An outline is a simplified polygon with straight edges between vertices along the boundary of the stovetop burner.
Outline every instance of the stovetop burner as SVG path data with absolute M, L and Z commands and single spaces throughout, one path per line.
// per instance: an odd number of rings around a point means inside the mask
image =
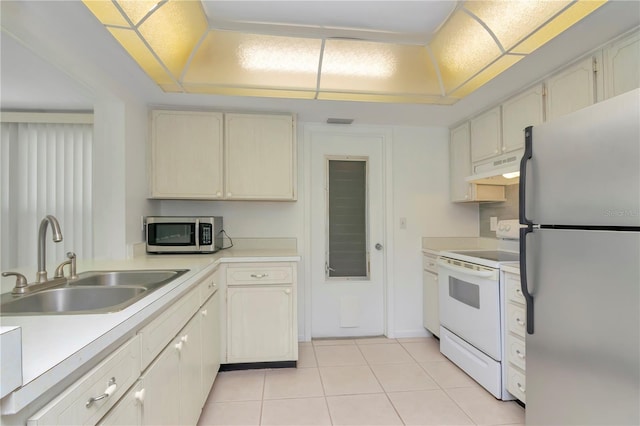
M 494 250 L 481 250 L 477 251 L 451 251 L 454 253 L 470 257 L 474 257 L 488 260 L 496 262 L 515 262 L 519 260 L 519 254 L 513 252 Z

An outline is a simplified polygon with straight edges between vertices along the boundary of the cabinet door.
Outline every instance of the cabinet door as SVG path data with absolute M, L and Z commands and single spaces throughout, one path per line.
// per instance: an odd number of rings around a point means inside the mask
M 200 314 L 202 318 L 202 393 L 201 403 L 204 404 L 213 385 L 216 376 L 220 366 L 220 327 L 219 306 L 220 292 L 218 291 L 207 301 L 201 309 Z
M 294 360 L 295 356 L 293 348 L 295 341 L 293 322 L 293 292 L 291 286 L 268 286 L 263 287 L 228 287 L 227 292 L 227 361 L 231 363 L 238 362 L 260 362 Z
M 501 112 L 500 107 L 496 107 L 471 120 L 470 124 L 471 142 L 471 159 L 472 163 L 496 156 L 501 153 Z
M 529 126 L 540 125 L 543 121 L 543 85 L 538 85 L 510 99 L 502 104 L 502 153 L 524 149 L 524 129 Z
M 179 393 L 176 395 L 180 402 L 180 423 L 183 425 L 195 425 L 200 415 L 202 406 L 202 351 L 201 316 L 196 314 L 178 335 L 179 343 L 181 346 L 179 351 L 180 363 L 180 372 Z
M 604 50 L 604 64 L 605 98 L 610 98 L 634 89 L 640 87 L 640 33 L 636 32 L 631 35 L 615 42 Z
M 292 116 L 277 115 L 225 114 L 225 198 L 230 199 L 267 200 L 296 200 L 296 159 Z
M 152 112 L 151 162 L 150 167 L 151 193 L 152 198 L 218 199 L 223 195 L 222 149 L 223 145 L 223 117 L 221 113 L 182 111 L 167 111 L 157 110 Z
M 152 426 L 167 425 L 180 425 L 180 399 L 178 398 L 180 381 L 179 365 L 180 361 L 180 343 L 179 339 L 174 339 L 161 353 L 142 376 L 141 381 L 144 392 L 144 400 L 142 406 L 142 425 Z
M 429 271 L 423 271 L 423 326 L 433 334 L 439 337 L 439 329 L 440 325 L 439 320 L 439 292 L 438 287 L 437 274 Z
M 547 110 L 546 119 L 550 120 L 555 118 L 578 110 L 593 104 L 596 100 L 594 62 L 594 57 L 589 57 L 553 76 L 547 80 Z
M 471 174 L 470 147 L 470 142 L 469 123 L 465 123 L 451 131 L 450 146 L 450 189 L 451 201 L 455 202 L 460 201 L 468 201 L 470 196 L 470 184 L 464 179 Z
M 100 426 L 127 426 L 140 425 L 142 420 L 141 415 L 141 405 L 144 401 L 144 393 L 142 390 L 142 385 L 139 381 L 135 386 L 128 391 L 125 395 L 114 407 L 98 424 Z

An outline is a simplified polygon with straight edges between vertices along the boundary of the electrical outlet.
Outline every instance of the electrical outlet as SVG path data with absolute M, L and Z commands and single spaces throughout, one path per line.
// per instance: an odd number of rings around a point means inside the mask
M 498 218 L 496 217 L 490 217 L 490 229 L 491 231 L 495 231 L 497 230 L 498 222 Z
M 405 217 L 401 217 L 400 220 L 400 229 L 406 229 L 407 225 L 406 219 Z

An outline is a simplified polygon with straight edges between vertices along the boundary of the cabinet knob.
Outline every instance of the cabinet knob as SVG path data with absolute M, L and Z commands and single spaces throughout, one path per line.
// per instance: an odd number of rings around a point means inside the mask
M 179 352 L 181 352 L 183 346 L 183 342 L 181 341 L 177 343 L 174 346 L 175 349 Z
M 181 342 L 186 343 L 188 342 L 188 338 L 189 336 L 187 335 L 185 335 L 181 337 Z
M 142 389 L 139 391 L 134 393 L 134 397 L 135 401 L 141 405 L 144 404 L 145 390 L 146 389 Z
M 519 383 L 517 383 L 517 386 L 519 390 L 523 393 L 526 393 L 526 389 Z
M 497 149 L 495 150 L 494 151 L 495 154 L 499 153 L 499 150 Z
M 289 289 L 285 289 L 284 292 L 286 294 L 290 294 L 291 292 L 291 290 Z
M 515 320 L 517 324 L 521 326 L 525 326 L 525 322 L 523 322 L 520 318 L 516 318 Z
M 216 194 L 217 197 L 221 197 L 222 195 L 222 194 L 219 190 Z
M 524 359 L 525 359 L 525 355 L 521 352 L 518 350 L 516 350 L 516 354 L 519 358 Z
M 502 150 L 503 152 L 506 151 L 507 148 L 506 147 L 502 147 Z
M 228 197 L 232 196 L 232 194 L 233 193 L 229 192 L 227 194 Z
M 205 309 L 201 311 L 201 315 L 203 316 L 207 316 L 208 312 L 208 311 L 209 310 Z

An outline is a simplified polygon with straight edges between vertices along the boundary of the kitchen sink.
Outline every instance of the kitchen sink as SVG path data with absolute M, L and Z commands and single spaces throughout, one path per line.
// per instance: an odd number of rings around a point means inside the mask
M 60 286 L 20 296 L 16 296 L 9 293 L 2 295 L 0 302 L 0 315 L 30 315 L 73 314 L 91 314 L 117 312 L 145 297 L 188 271 L 189 270 L 143 270 L 121 271 L 90 271 L 79 274 L 78 278 Z
M 68 282 L 67 286 L 78 287 L 82 286 L 95 287 L 107 287 L 138 286 L 143 287 L 147 290 L 151 290 L 161 286 L 173 280 L 189 270 L 127 270 L 125 271 L 90 271 L 79 274 L 77 279 Z

